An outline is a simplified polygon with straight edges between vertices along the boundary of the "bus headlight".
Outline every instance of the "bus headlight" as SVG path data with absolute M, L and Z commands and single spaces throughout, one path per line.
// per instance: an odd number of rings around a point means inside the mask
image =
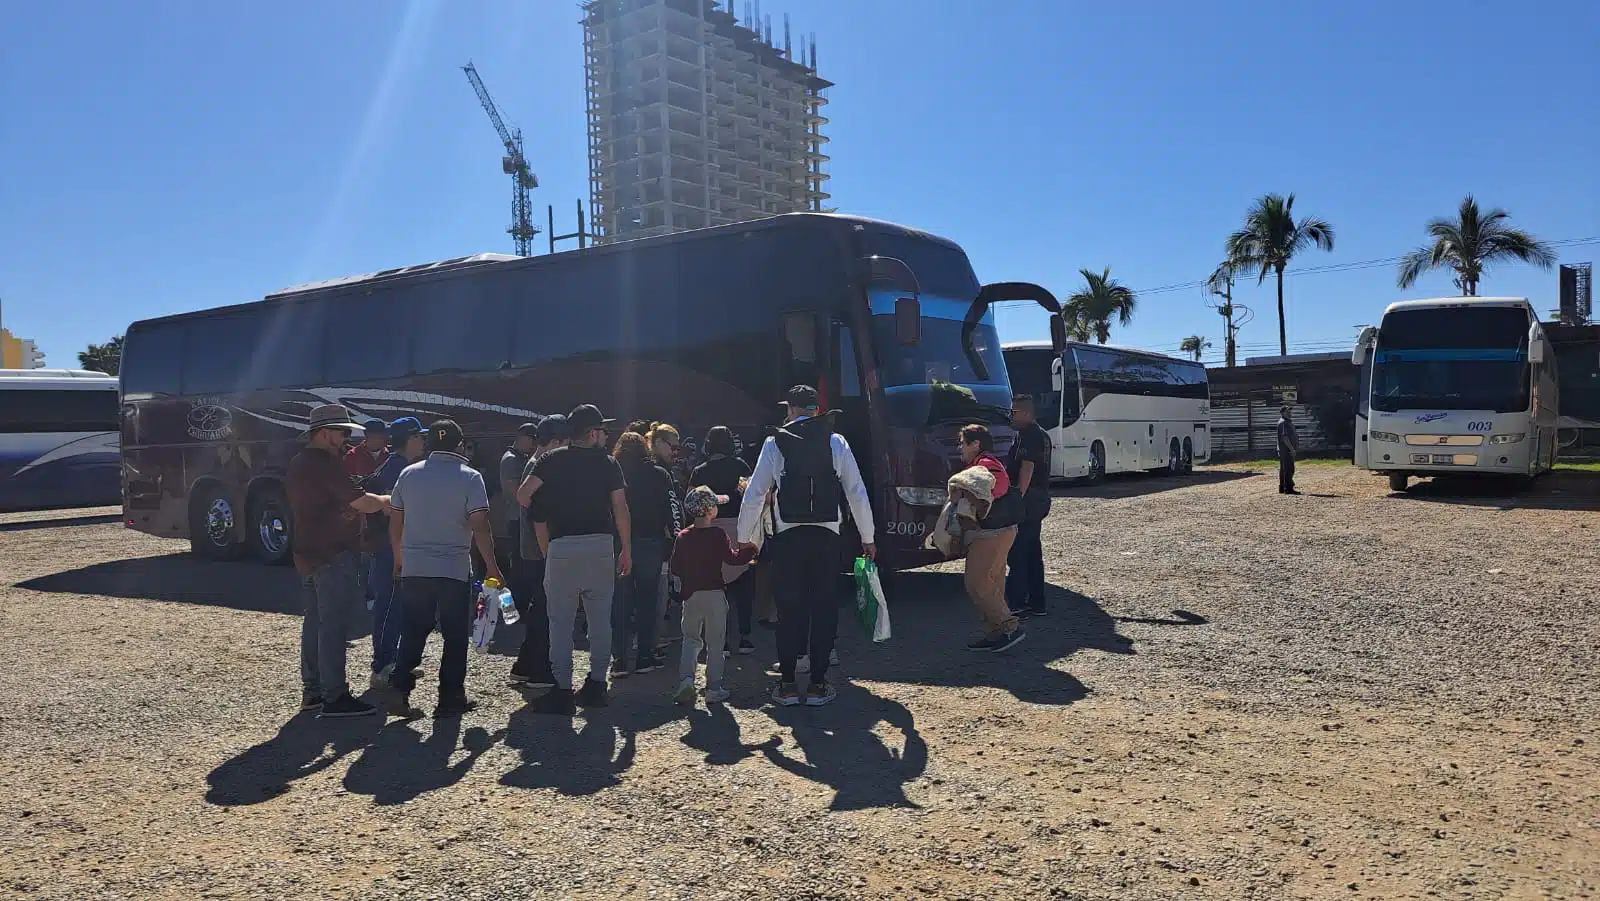
M 913 506 L 924 506 L 939 507 L 944 505 L 948 499 L 948 490 L 940 488 L 903 487 L 896 487 L 896 492 L 901 502 Z
M 1491 445 L 1510 444 L 1523 441 L 1525 437 L 1525 433 L 1509 433 L 1507 434 L 1498 434 L 1491 437 L 1489 442 Z
M 1399 434 L 1376 430 L 1369 430 L 1369 435 L 1372 440 L 1398 443 L 1401 440 Z

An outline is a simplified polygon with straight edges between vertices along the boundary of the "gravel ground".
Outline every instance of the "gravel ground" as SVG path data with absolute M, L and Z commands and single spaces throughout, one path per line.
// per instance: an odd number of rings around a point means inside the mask
M 468 686 L 484 703 L 461 723 L 323 722 L 298 714 L 296 591 L 289 571 L 191 561 L 180 544 L 122 531 L 113 509 L 0 517 L 0 898 L 245 898 L 970 899 L 1584 898 L 1600 896 L 1600 682 L 1595 673 L 1600 624 L 1600 479 L 1558 473 L 1528 495 L 1467 495 L 1431 484 L 1391 497 L 1381 481 L 1339 465 L 1302 468 L 1303 497 L 1279 497 L 1273 476 L 1248 467 L 1215 467 L 1183 480 L 1143 477 L 1060 491 L 1045 531 L 1052 611 L 1013 652 L 996 658 L 960 650 L 974 620 L 950 572 L 905 573 L 892 584 L 895 639 L 874 648 L 846 621 L 840 698 L 831 708 L 778 711 L 761 705 L 772 635 L 758 634 L 759 655 L 733 660 L 731 705 L 687 713 L 669 704 L 670 671 L 618 682 L 611 708 L 569 721 L 535 716 L 502 683 L 508 658 L 473 655 Z M 350 672 L 365 675 L 366 642 L 355 641 Z

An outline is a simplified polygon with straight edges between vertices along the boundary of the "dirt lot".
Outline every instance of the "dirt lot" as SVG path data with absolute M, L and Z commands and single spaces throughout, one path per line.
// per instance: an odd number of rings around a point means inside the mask
M 670 672 L 620 681 L 611 708 L 570 721 L 534 716 L 502 682 L 509 659 L 474 655 L 468 685 L 485 703 L 462 723 L 322 722 L 297 714 L 297 599 L 289 571 L 191 561 L 179 544 L 123 532 L 112 510 L 0 516 L 0 898 L 1134 898 L 1584 898 L 1600 896 L 1600 682 L 1600 483 L 1593 474 L 1551 477 L 1530 495 L 1464 496 L 1426 485 L 1403 497 L 1345 466 L 1304 466 L 1301 497 L 1279 497 L 1271 474 L 1219 467 L 1185 480 L 1137 478 L 1060 492 L 1045 535 L 1053 605 L 1025 644 L 999 658 L 960 650 L 973 622 L 954 575 L 915 572 L 895 584 L 895 639 L 873 648 L 846 622 L 840 700 L 830 708 L 777 711 L 762 705 L 772 635 L 758 634 L 759 656 L 734 660 L 732 705 L 687 715 L 669 704 Z M 350 672 L 364 676 L 368 651 L 356 641 Z

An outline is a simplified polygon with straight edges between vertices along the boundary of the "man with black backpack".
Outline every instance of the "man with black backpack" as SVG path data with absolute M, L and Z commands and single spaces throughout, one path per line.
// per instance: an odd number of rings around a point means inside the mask
M 870 559 L 875 553 L 875 529 L 867 491 L 847 441 L 834 431 L 832 414 L 819 415 L 820 398 L 815 387 L 797 384 L 786 396 L 787 418 L 783 426 L 764 443 L 745 492 L 739 515 L 738 534 L 742 544 L 753 544 L 757 539 L 768 492 L 775 490 L 775 535 L 771 538 L 772 582 L 778 609 L 778 650 L 780 682 L 772 691 L 772 700 L 780 706 L 822 706 L 834 700 L 837 694 L 826 678 L 837 628 L 838 606 L 835 588 L 840 570 L 841 492 L 862 541 L 862 553 Z M 802 699 L 796 683 L 797 658 L 809 652 L 811 665 L 808 688 Z

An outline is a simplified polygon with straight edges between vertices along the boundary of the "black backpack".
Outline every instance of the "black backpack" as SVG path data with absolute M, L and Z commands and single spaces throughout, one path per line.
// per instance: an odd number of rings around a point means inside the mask
M 833 430 L 833 414 L 829 413 L 794 423 L 778 430 L 774 437 L 784 460 L 784 470 L 777 487 L 777 509 L 783 522 L 791 524 L 834 523 L 840 519 L 840 484 L 833 466 L 831 444 Z

